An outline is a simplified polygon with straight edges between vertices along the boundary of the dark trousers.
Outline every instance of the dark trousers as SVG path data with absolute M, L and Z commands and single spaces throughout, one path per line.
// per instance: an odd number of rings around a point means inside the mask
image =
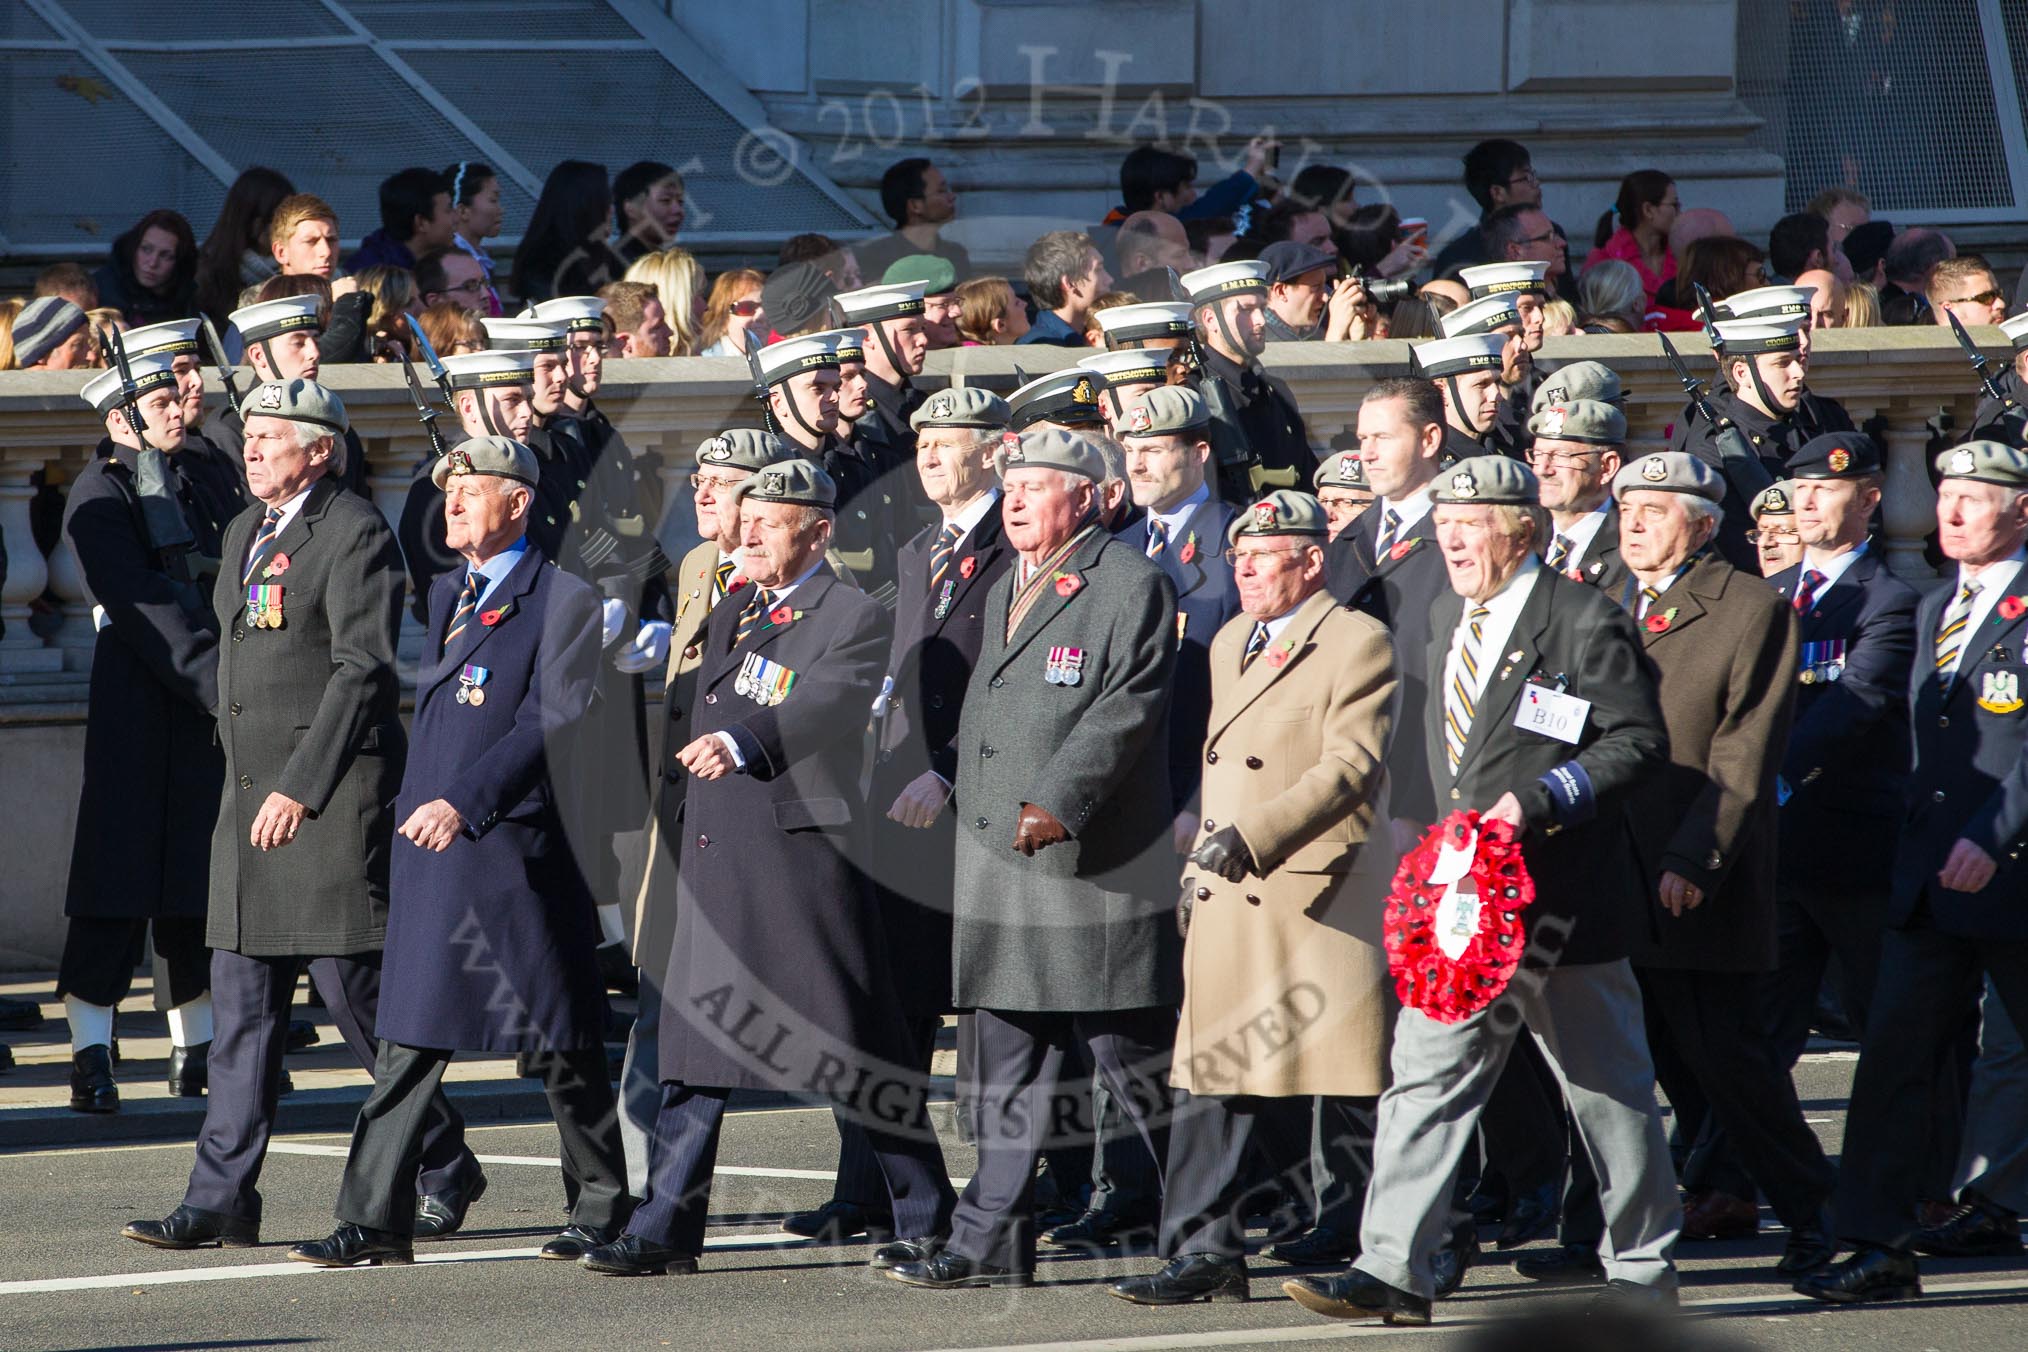
M 1245 1252 L 1245 1215 L 1274 1203 L 1286 1183 L 1305 1193 L 1311 1168 L 1311 1100 L 1249 1096 L 1199 1096 L 1175 1088 L 1170 1124 L 1160 1239 L 1161 1257 L 1203 1253 L 1236 1258 Z M 1374 1099 L 1324 1098 L 1334 1122 L 1329 1129 L 1333 1150 L 1348 1161 L 1356 1161 L 1363 1147 L 1366 1168 L 1339 1184 L 1363 1203 L 1366 1177 L 1370 1176 Z M 1357 1233 L 1358 1211 L 1330 1213 L 1316 1210 L 1319 1222 Z M 1248 1168 L 1250 1151 L 1273 1163 L 1276 1169 L 1263 1176 Z M 1350 1176 L 1358 1166 L 1349 1162 L 1342 1166 Z
M 1932 1127 L 1930 1099 L 1938 1062 L 1946 1056 L 1967 1005 L 1977 1006 L 1986 976 L 2017 1026 L 2028 1019 L 2028 940 L 1974 939 L 1938 933 L 1919 916 L 1915 927 L 1886 931 L 1872 1006 L 1848 1110 L 1835 1212 L 1841 1237 L 1853 1243 L 1908 1249 L 1930 1173 L 1927 1146 Z
M 452 1051 L 414 1048 L 384 1040 L 380 1041 L 373 1088 L 357 1119 L 335 1210 L 337 1220 L 400 1234 L 412 1234 L 416 1203 L 416 1180 L 425 1136 Z M 529 1068 L 540 1072 L 560 1139 L 563 1170 L 574 1196 L 570 1222 L 598 1232 L 618 1226 L 626 1216 L 628 1202 L 615 1099 L 602 1047 L 528 1054 Z
M 130 992 L 133 974 L 152 936 L 156 974 L 155 997 L 158 1010 L 168 1010 L 202 996 L 210 986 L 209 952 L 204 942 L 204 918 L 117 919 L 70 917 L 57 980 L 57 999 L 72 995 L 91 1005 L 116 1006 Z
M 1153 1159 L 1166 1160 L 1169 1099 L 1167 1071 L 1175 1034 L 1175 1011 L 1167 1005 L 1129 1010 L 1068 1013 L 976 1010 L 975 1019 L 979 1057 L 978 1165 L 953 1217 L 950 1248 L 964 1258 L 1017 1271 L 1034 1270 L 1033 1192 L 1037 1159 L 1053 1138 L 1075 1129 L 1076 1105 L 1057 1092 L 1059 1076 L 1070 1046 L 1083 1046 Z
M 627 1224 L 628 1232 L 692 1255 L 701 1252 L 705 1236 L 710 1188 L 730 1089 L 664 1082 L 662 1103 L 651 1142 L 649 1188 Z M 867 1128 L 867 1138 L 886 1183 L 886 1197 L 897 1234 L 908 1239 L 944 1234 L 955 1201 L 938 1143 L 924 1120 L 898 1131 Z
M 1308 1117 L 1310 1130 L 1309 1187 L 1305 1187 L 1298 1172 L 1296 1190 L 1317 1224 L 1345 1234 L 1358 1235 L 1372 1169 L 1377 1097 L 1320 1096 L 1311 1101 Z
M 1834 1183 L 1833 1170 L 1803 1116 L 1790 1074 L 1758 1027 L 1756 998 L 1765 979 L 1761 974 L 1639 968 L 1650 1046 L 1656 1049 L 1657 1072 L 1674 1102 L 1675 1090 L 1668 1081 L 1689 1078 L 1703 1094 L 1712 1122 L 1726 1130 L 1743 1165 L 1765 1194 L 1776 1215 L 1791 1229 L 1817 1222 Z
M 338 1030 L 364 1069 L 375 1068 L 378 1050 L 373 1034 L 379 989 L 380 956 L 377 952 L 346 957 L 250 957 L 226 950 L 213 951 L 211 979 L 215 1030 L 210 1056 L 206 1112 L 184 1201 L 191 1207 L 258 1221 L 262 1208 L 258 1182 L 275 1115 L 291 997 L 305 964 Z M 428 1123 L 424 1126 L 416 1188 L 433 1193 L 459 1187 L 478 1175 L 478 1165 L 464 1145 L 462 1117 L 440 1091 L 429 1097 Z
M 887 1209 L 887 1186 L 867 1132 L 857 1117 L 834 1105 L 834 1118 L 840 1140 L 837 1180 L 833 1192 L 833 1198 L 877 1213 Z M 912 1016 L 905 1020 L 915 1057 L 911 1068 L 929 1074 L 941 1021 L 941 1016 Z

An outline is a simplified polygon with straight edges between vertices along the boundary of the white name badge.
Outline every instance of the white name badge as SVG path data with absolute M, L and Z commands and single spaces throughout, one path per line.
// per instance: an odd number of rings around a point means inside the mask
M 1514 726 L 1574 745 L 1579 742 L 1591 706 L 1589 701 L 1531 683 L 1524 686 L 1514 720 Z

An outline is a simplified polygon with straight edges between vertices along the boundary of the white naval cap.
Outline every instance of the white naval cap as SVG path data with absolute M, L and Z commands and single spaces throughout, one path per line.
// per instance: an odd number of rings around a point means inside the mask
M 174 354 L 165 350 L 142 354 L 129 354 L 128 366 L 133 379 L 137 398 L 165 385 L 174 386 L 177 382 L 173 370 Z M 80 393 L 84 401 L 102 415 L 110 412 L 123 402 L 124 391 L 120 372 L 115 369 L 100 373 L 83 386 Z
M 1411 350 L 1421 374 L 1431 380 L 1472 371 L 1500 368 L 1507 337 L 1499 334 L 1473 334 L 1460 337 L 1450 337 L 1415 344 Z
M 1473 300 L 1501 294 L 1547 294 L 1548 261 L 1518 260 L 1461 268 L 1457 277 L 1468 287 Z
M 523 309 L 518 319 L 551 322 L 562 322 L 569 332 L 586 331 L 603 333 L 606 301 L 598 296 L 572 296 L 555 298 Z
M 321 332 L 324 326 L 321 312 L 324 302 L 317 294 L 309 294 L 262 302 L 233 311 L 228 320 L 238 331 L 244 343 L 259 342 L 299 328 Z
M 568 345 L 567 329 L 563 320 L 484 318 L 482 322 L 486 333 L 489 349 L 507 351 L 517 350 L 538 353 L 563 351 Z
M 837 294 L 832 301 L 845 324 L 863 325 L 886 319 L 922 314 L 924 307 L 925 285 L 922 281 L 876 285 Z
M 1491 333 L 1504 326 L 1520 324 L 1520 316 L 1515 293 L 1505 292 L 1474 299 L 1441 317 L 1440 326 L 1446 339 Z
M 771 386 L 808 371 L 827 368 L 836 369 L 840 364 L 837 338 L 832 332 L 826 332 L 783 339 L 760 349 L 757 358 L 761 379 Z

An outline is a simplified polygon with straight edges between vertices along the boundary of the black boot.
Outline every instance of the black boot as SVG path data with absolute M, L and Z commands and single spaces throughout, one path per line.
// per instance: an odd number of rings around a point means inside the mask
M 1110 1294 L 1132 1303 L 1153 1306 L 1181 1305 L 1198 1301 L 1223 1302 L 1246 1302 L 1249 1298 L 1248 1276 L 1244 1258 L 1209 1254 L 1184 1254 L 1173 1259 L 1155 1274 L 1121 1279 L 1109 1285 Z
M 173 1047 L 168 1063 L 167 1084 L 168 1093 L 175 1097 L 196 1097 L 204 1095 L 208 1086 L 208 1055 L 211 1042 L 207 1041 L 187 1047 Z
M 95 1044 L 74 1052 L 70 1080 L 70 1107 L 75 1112 L 101 1114 L 113 1113 L 119 1111 L 119 1095 L 112 1071 L 111 1050 L 103 1044 Z

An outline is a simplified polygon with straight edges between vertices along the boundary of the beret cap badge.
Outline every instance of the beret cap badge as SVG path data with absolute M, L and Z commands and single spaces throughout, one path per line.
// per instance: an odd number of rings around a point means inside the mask
M 1148 410 L 1145 406 L 1137 405 L 1128 411 L 1128 422 L 1129 430 L 1135 432 L 1145 432 L 1152 426 L 1152 420 Z
M 453 448 L 447 453 L 448 473 L 455 475 L 474 473 L 473 463 L 468 452 L 461 448 Z
M 1275 505 L 1271 502 L 1259 502 L 1253 508 L 1254 525 L 1256 529 L 1265 530 L 1273 528 L 1276 523 L 1277 513 Z
M 1641 477 L 1648 482 L 1662 482 L 1667 476 L 1667 464 L 1658 456 L 1653 456 L 1644 462 L 1641 469 Z
M 1949 467 L 1951 473 L 1957 475 L 1964 475 L 1972 473 L 1976 467 L 1976 459 L 1973 452 L 1968 449 L 1961 449 L 1952 456 Z
M 1851 462 L 1850 452 L 1841 447 L 1830 451 L 1827 458 L 1827 465 L 1833 473 L 1841 473 L 1847 469 Z
M 280 409 L 283 401 L 283 387 L 278 383 L 268 383 L 261 389 L 255 408 L 265 411 Z
M 759 490 L 762 494 L 772 496 L 786 493 L 788 485 L 786 473 L 778 471 L 768 471 L 763 474 Z
M 733 453 L 730 444 L 721 436 L 712 440 L 703 451 L 701 458 L 706 461 L 719 462 L 729 459 Z
M 1453 475 L 1450 484 L 1451 494 L 1459 498 L 1468 499 L 1476 497 L 1478 492 L 1477 484 L 1472 474 L 1467 472 Z
M 951 396 L 947 393 L 940 393 L 932 399 L 928 413 L 930 418 L 948 418 L 954 411 L 954 402 Z
M 1562 434 L 1566 412 L 1562 406 L 1556 406 L 1545 411 L 1540 434 L 1552 437 Z

